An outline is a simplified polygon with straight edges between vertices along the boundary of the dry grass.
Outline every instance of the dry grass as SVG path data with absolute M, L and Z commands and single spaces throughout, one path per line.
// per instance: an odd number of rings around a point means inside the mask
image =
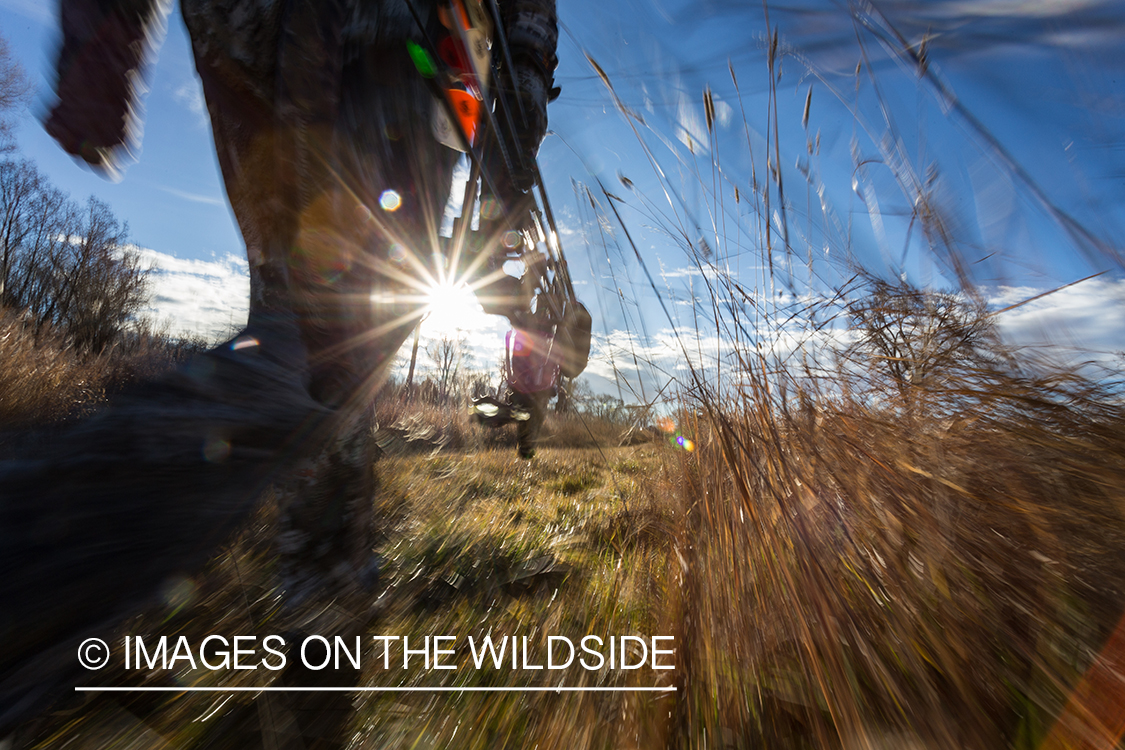
M 548 635 L 565 635 L 576 642 L 587 634 L 667 634 L 671 625 L 665 605 L 673 591 L 666 545 L 652 526 L 660 527 L 666 543 L 674 511 L 644 484 L 618 470 L 618 465 L 633 460 L 658 470 L 660 458 L 650 449 L 609 451 L 607 458 L 593 451 L 545 449 L 534 463 L 518 462 L 507 451 L 433 457 L 425 460 L 393 459 L 384 465 L 383 515 L 401 518 L 398 531 L 389 535 L 385 547 L 389 604 L 377 627 L 384 634 L 454 634 L 461 645 L 467 637 L 526 635 L 534 648 L 543 649 Z M 385 698 L 367 701 L 358 712 L 366 747 L 649 747 L 662 743 L 671 700 L 624 694 L 541 694 L 463 695 L 451 700 Z M 589 685 L 666 684 L 668 673 L 570 670 L 553 674 L 542 671 L 474 670 L 461 652 L 461 670 L 440 675 L 419 669 L 365 672 L 369 683 L 472 685 Z
M 472 448 L 393 452 L 378 464 L 381 487 L 375 498 L 384 571 L 374 609 L 355 621 L 373 603 L 355 600 L 325 611 L 283 612 L 276 587 L 269 497 L 249 529 L 202 574 L 169 585 L 165 604 L 121 626 L 120 632 L 153 636 L 318 632 L 457 637 L 458 671 L 384 668 L 367 649 L 362 670 L 336 675 L 347 684 L 413 686 L 675 685 L 675 695 L 595 693 L 344 695 L 333 707 L 354 747 L 550 748 L 689 747 L 1038 747 L 1123 608 L 1124 423 L 1117 408 L 1079 380 L 991 377 L 912 394 L 909 408 L 882 395 L 878 406 L 854 371 L 841 371 L 828 387 L 806 379 L 797 393 L 747 367 L 740 395 L 698 389 L 677 422 L 698 446 L 693 454 L 656 443 L 626 448 L 543 449 L 535 462 L 518 461 L 509 446 L 485 447 L 460 409 L 382 404 L 384 418 L 443 428 Z M 282 698 L 172 694 L 94 697 L 70 714 L 50 717 L 34 732 L 39 746 L 102 747 L 112 743 L 166 741 L 180 747 L 261 747 L 295 709 Z M 675 635 L 676 672 L 473 670 L 465 640 L 525 634 L 541 650 L 547 635 Z M 324 676 L 194 670 L 126 672 L 117 665 L 101 675 L 106 684 L 264 686 Z M 554 426 L 554 441 L 582 423 Z
M 99 402 L 104 398 L 104 374 L 96 364 L 80 357 L 63 337 L 49 331 L 37 331 L 8 310 L 0 313 L 0 362 L 4 363 L 0 371 L 0 423 L 13 427 L 58 420 L 78 410 Z
M 686 355 L 718 338 L 714 359 L 699 354 L 684 388 L 680 429 L 698 444 L 696 453 L 679 453 L 677 551 L 684 559 L 680 633 L 682 673 L 675 746 L 698 748 L 1029 748 L 1069 746 L 1047 737 L 1087 671 L 1121 672 L 1121 654 L 1098 656 L 1125 608 L 1125 422 L 1119 392 L 1085 380 L 1076 372 L 1032 367 L 999 348 L 987 329 L 991 318 L 971 275 L 999 250 L 975 245 L 974 221 L 942 201 L 926 175 L 941 173 L 938 164 L 889 150 L 910 139 L 918 111 L 896 112 L 882 96 L 882 74 L 862 50 L 854 87 L 840 97 L 860 126 L 866 113 L 859 92 L 870 90 L 880 129 L 853 137 L 851 190 L 868 163 L 895 164 L 895 180 L 878 185 L 880 205 L 914 206 L 902 223 L 901 261 L 869 274 L 855 266 L 876 246 L 840 229 L 834 214 L 856 211 L 830 199 L 850 192 L 819 167 L 821 131 L 808 106 L 793 119 L 780 63 L 832 86 L 836 74 L 818 69 L 775 28 L 768 29 L 764 107 L 748 116 L 732 62 L 724 101 L 738 100 L 745 127 L 745 147 L 714 125 L 711 85 L 703 87 L 707 152 L 687 144 L 687 154 L 629 106 L 601 65 L 590 63 L 650 161 L 660 161 L 659 189 L 622 198 L 601 186 L 577 194 L 590 241 L 646 264 L 618 206 L 638 212 L 681 245 L 683 256 L 697 271 L 695 332 L 669 317 Z M 924 314 L 909 321 L 885 303 L 853 326 L 886 327 L 877 365 L 867 370 L 848 362 L 811 373 L 846 316 L 831 304 L 873 291 L 847 287 L 857 277 L 903 279 L 918 264 L 957 284 L 959 294 L 916 294 Z M 1108 739 L 1082 747 L 1117 747 L 1125 728 L 1117 714 L 1125 693 L 1109 693 L 1067 710 L 1072 717 L 1109 705 L 1110 712 L 1084 718 Z M 908 44 L 884 46 L 889 58 L 925 79 L 926 65 Z M 974 301 L 975 317 L 942 317 L 960 298 Z M 991 136 L 972 144 L 996 155 L 1003 150 Z M 1097 265 L 1120 270 L 1119 257 L 1108 252 Z M 848 5 L 858 30 L 867 11 Z M 757 262 L 760 273 L 730 271 Z M 880 223 L 889 215 L 868 203 Z M 1022 248 L 1003 248 L 1023 261 Z M 698 211 L 684 207 L 703 195 Z
M 175 366 L 193 353 L 203 349 L 202 341 L 179 342 L 146 329 L 98 354 L 83 354 L 63 335 L 47 327 L 35 325 L 13 311 L 0 309 L 0 396 L 0 423 L 9 429 L 39 426 L 86 413 L 104 403 L 108 396 L 132 384 Z
M 380 429 L 376 438 L 384 452 L 393 455 L 405 452 L 426 452 L 436 450 L 485 450 L 506 448 L 515 451 L 516 437 L 514 425 L 497 428 L 484 428 L 472 419 L 469 399 L 462 393 L 444 399 L 409 397 L 400 386 L 387 386 L 376 397 L 376 422 Z M 564 449 L 617 447 L 624 443 L 637 444 L 642 442 L 627 424 L 589 414 L 579 413 L 560 415 L 551 410 L 547 413 L 539 440 L 539 446 Z
M 694 499 L 682 535 L 692 541 L 684 599 L 687 679 L 695 684 L 683 705 L 684 745 L 704 747 L 707 736 L 728 738 L 730 747 L 814 747 L 904 745 L 931 747 L 1038 748 L 1076 683 L 1116 624 L 1124 604 L 1125 421 L 1117 407 L 1043 381 L 994 376 L 984 392 L 965 382 L 946 391 L 915 394 L 909 406 L 884 398 L 876 409 L 870 392 L 818 393 L 811 383 L 790 403 L 755 372 L 746 373 L 755 390 L 724 402 L 713 392 L 700 394 L 707 417 L 696 425 L 703 448 L 683 464 L 683 493 Z M 952 400 L 965 409 L 960 418 L 945 419 L 931 415 L 949 412 Z
M 466 638 L 526 636 L 536 663 L 549 635 L 565 635 L 577 643 L 584 635 L 673 635 L 676 630 L 679 567 L 669 553 L 678 516 L 659 445 L 598 450 L 543 449 L 534 462 L 519 461 L 509 449 L 409 453 L 384 458 L 378 465 L 381 489 L 375 498 L 383 566 L 375 607 L 363 623 L 348 620 L 369 608 L 371 601 L 347 601 L 327 610 L 282 611 L 273 568 L 271 503 L 267 497 L 252 525 L 201 574 L 170 585 L 166 603 L 121 626 L 113 641 L 127 634 L 186 636 L 195 644 L 208 634 L 361 633 L 366 645 L 374 635 L 407 635 L 415 644 L 426 636 L 453 635 L 456 639 L 458 671 L 424 670 L 419 656 L 401 670 L 401 652 L 392 651 L 391 671 L 385 671 L 377 649 L 364 647 L 363 669 L 335 674 L 348 685 L 417 686 L 611 686 L 675 684 L 676 672 L 567 669 L 562 671 L 474 669 Z M 676 699 L 669 693 L 546 693 L 344 695 L 341 721 L 353 748 L 448 747 L 646 748 L 670 744 Z M 293 733 L 284 727 L 295 710 L 284 696 L 142 695 L 95 696 L 70 713 L 50 717 L 34 732 L 36 746 L 101 747 L 111 744 L 167 742 L 176 747 L 267 747 L 270 729 Z M 106 685 L 277 686 L 325 679 L 323 674 L 191 670 L 126 672 L 116 660 L 97 680 Z M 322 703 L 315 710 L 331 715 Z

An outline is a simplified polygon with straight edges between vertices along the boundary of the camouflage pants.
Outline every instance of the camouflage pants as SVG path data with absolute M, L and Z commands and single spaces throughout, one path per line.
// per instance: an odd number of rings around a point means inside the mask
M 251 276 L 250 321 L 282 311 L 295 315 L 308 360 L 292 364 L 303 372 L 311 396 L 336 412 L 335 422 L 319 444 L 308 444 L 287 477 L 276 484 L 280 525 L 276 540 L 283 585 L 299 597 L 326 578 L 356 578 L 370 553 L 373 480 L 370 402 L 397 350 L 419 319 L 441 250 L 438 235 L 456 153 L 436 143 L 430 132 L 432 96 L 407 56 L 404 39 L 423 37 L 403 0 L 382 3 L 240 0 L 224 3 L 185 0 L 183 7 L 207 101 L 227 192 L 247 244 Z M 433 2 L 415 2 L 424 23 L 436 24 Z
M 284 330 L 298 340 L 273 342 L 267 355 L 299 381 L 302 394 L 333 413 L 318 428 L 282 438 L 289 478 L 279 480 L 282 520 L 278 546 L 287 559 L 308 561 L 310 568 L 335 569 L 368 548 L 360 504 L 370 501 L 369 417 L 363 416 L 393 357 L 420 317 L 443 250 L 438 235 L 456 155 L 431 136 L 432 95 L 404 49 L 407 38 L 422 44 L 442 33 L 436 0 L 182 0 L 181 6 L 205 96 L 226 191 L 246 244 L 251 280 L 249 325 L 242 345 L 254 347 L 255 330 Z M 163 0 L 61 0 L 62 37 L 56 104 L 47 127 L 67 150 L 106 170 L 135 134 L 136 76 L 169 4 Z M 557 33 L 553 0 L 506 0 L 500 4 L 511 43 L 513 77 L 523 83 L 529 123 L 518 139 L 532 153 L 543 135 Z M 279 457 L 264 447 L 279 440 L 245 429 L 243 449 L 273 467 Z M 222 399 L 224 383 L 200 381 L 200 399 Z M 273 404 L 248 404 L 253 422 L 269 423 Z
M 377 450 L 373 442 L 370 409 L 351 417 L 317 454 L 299 458 L 288 478 L 274 484 L 278 507 L 278 528 L 275 540 L 280 584 L 292 606 L 313 594 L 328 589 L 371 585 L 376 573 L 371 555 L 374 464 Z

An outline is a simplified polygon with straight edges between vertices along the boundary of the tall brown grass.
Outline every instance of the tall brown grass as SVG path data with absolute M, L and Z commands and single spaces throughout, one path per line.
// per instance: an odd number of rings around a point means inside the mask
M 48 326 L 37 324 L 15 310 L 1 309 L 0 314 L 0 425 L 6 430 L 17 430 L 51 423 L 95 409 L 112 394 L 173 367 L 204 348 L 204 342 L 196 340 L 177 340 L 143 325 L 98 354 L 85 353 L 68 337 Z
M 741 359 L 741 390 L 731 393 L 717 384 L 695 390 L 692 428 L 701 448 L 683 459 L 681 488 L 688 517 L 679 544 L 687 557 L 683 608 L 684 688 L 681 719 L 686 744 L 707 747 L 707 737 L 726 737 L 734 747 L 1038 747 L 1079 678 L 1095 658 L 1125 606 L 1125 420 L 1113 395 L 1073 373 L 1035 376 L 993 368 L 986 378 L 965 375 L 932 388 L 912 385 L 897 393 L 842 367 L 830 381 L 806 378 L 800 381 L 749 355 Z
M 698 219 L 670 197 L 664 208 L 642 193 L 627 201 L 600 187 L 579 196 L 592 235 L 634 257 L 657 289 L 617 204 L 636 209 L 677 241 L 694 272 L 695 332 L 668 317 L 685 355 L 713 336 L 721 345 L 706 373 L 698 360 L 686 381 L 677 424 L 698 448 L 677 455 L 681 521 L 674 549 L 682 561 L 680 657 L 677 747 L 1038 748 L 1091 665 L 1121 668 L 1101 652 L 1125 608 L 1125 422 L 1119 390 L 1087 379 L 1080 371 L 1024 361 L 981 330 L 947 318 L 918 351 L 941 339 L 957 344 L 938 361 L 901 367 L 910 351 L 885 351 L 814 367 L 815 351 L 784 351 L 779 341 L 830 342 L 843 317 L 805 308 L 802 299 L 840 300 L 871 291 L 832 281 L 857 276 L 855 259 L 867 250 L 832 222 L 831 187 L 813 166 L 820 156 L 820 133 L 809 121 L 810 87 L 801 121 L 807 147 L 786 155 L 780 133 L 799 133 L 797 122 L 781 123 L 781 58 L 831 87 L 833 73 L 818 70 L 770 26 L 764 53 L 768 100 L 754 123 L 742 108 L 747 150 L 722 164 L 711 87 L 702 90 L 708 141 L 701 174 L 694 145 L 663 156 L 689 178 L 680 186 L 669 167 L 655 171 L 665 196 L 706 196 Z M 978 323 L 990 314 L 973 287 L 972 269 L 986 255 L 924 175 L 927 168 L 886 145 L 901 145 L 890 119 L 883 130 L 852 146 L 852 181 L 873 160 L 899 169 L 883 202 L 909 206 L 904 254 L 915 247 L 961 288 L 928 308 L 936 310 L 959 297 L 974 301 Z M 647 141 L 648 121 L 627 105 L 603 67 L 590 63 L 654 167 L 658 148 Z M 1098 716 L 1091 700 L 1068 711 L 1109 737 L 1106 749 L 1121 741 L 1112 715 Z M 900 35 L 886 54 L 928 85 L 926 67 Z M 855 74 L 855 97 L 883 74 L 864 57 Z M 983 150 L 1007 157 L 998 140 L 971 128 Z M 892 264 L 887 270 L 858 276 L 903 278 L 906 270 Z M 1015 182 L 1045 199 L 1008 160 Z M 749 257 L 761 264 L 741 278 L 729 270 L 747 265 Z M 854 21 L 878 10 L 849 5 Z M 840 95 L 861 126 L 860 104 Z M 732 97 L 744 103 L 731 62 Z M 1069 235 L 1087 237 L 1083 228 L 1060 222 Z M 890 106 L 875 85 L 873 92 L 882 113 Z M 834 268 L 829 252 L 850 262 Z M 1125 705 L 1123 694 L 1102 701 Z M 805 265 L 808 284 L 796 280 Z

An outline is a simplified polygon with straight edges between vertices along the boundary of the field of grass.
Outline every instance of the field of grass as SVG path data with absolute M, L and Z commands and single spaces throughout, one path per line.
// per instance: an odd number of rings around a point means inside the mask
M 170 590 L 167 605 L 124 625 L 123 633 L 201 638 L 210 633 L 314 632 L 457 637 L 456 670 L 399 669 L 393 646 L 390 671 L 368 653 L 361 670 L 336 674 L 347 685 L 373 686 L 675 685 L 676 693 L 367 694 L 304 708 L 337 721 L 357 747 L 704 747 L 717 735 L 725 747 L 1038 747 L 1115 624 L 1122 603 L 1121 423 L 1059 424 L 1034 430 L 1031 423 L 901 424 L 882 415 L 837 406 L 834 411 L 796 416 L 764 440 L 762 413 L 746 412 L 738 423 L 698 426 L 699 449 L 692 455 L 658 443 L 625 448 L 544 449 L 534 462 L 518 461 L 509 448 L 400 455 L 379 462 L 381 489 L 376 499 L 384 567 L 375 602 L 342 602 L 330 611 L 283 613 L 274 587 L 267 502 L 257 523 L 203 575 Z M 160 737 L 174 747 L 265 747 L 270 726 L 285 736 L 299 710 L 279 696 L 172 694 L 157 700 L 100 696 L 60 725 L 56 716 L 39 736 L 42 746 L 102 747 L 106 737 Z M 674 635 L 675 672 L 473 670 L 464 639 L 516 635 L 541 653 L 546 635 L 565 635 L 575 642 L 586 635 Z M 265 686 L 278 675 L 252 671 L 216 680 L 211 672 L 107 674 L 109 684 Z M 724 454 L 723 428 L 735 432 L 742 455 Z
M 345 684 L 368 686 L 677 686 L 678 671 L 567 668 L 559 671 L 523 669 L 541 662 L 548 636 L 565 636 L 577 645 L 584 636 L 659 635 L 679 637 L 677 616 L 681 575 L 673 550 L 678 511 L 663 458 L 669 447 L 651 444 L 627 448 L 543 449 L 533 462 L 518 461 L 513 449 L 415 454 L 387 458 L 379 463 L 381 489 L 376 500 L 383 571 L 374 602 L 340 602 L 330 611 L 281 612 L 273 577 L 267 504 L 257 522 L 201 576 L 181 582 L 165 606 L 125 624 L 118 635 L 187 636 L 193 644 L 212 633 L 361 633 L 364 643 L 363 669 L 339 672 Z M 358 747 L 558 747 L 562 736 L 574 747 L 652 747 L 666 744 L 677 716 L 675 692 L 540 692 L 536 693 L 372 694 L 345 697 L 337 718 Z M 158 736 L 174 747 L 267 747 L 270 725 L 283 734 L 298 711 L 275 694 L 254 700 L 253 695 L 163 694 L 164 700 L 98 695 L 65 722 L 56 717 L 36 734 L 41 746 L 102 747 L 108 735 L 120 743 Z M 420 656 L 402 670 L 400 649 L 391 644 L 391 670 L 385 670 L 371 636 L 406 635 L 416 644 L 427 636 L 455 635 L 457 670 L 426 669 Z M 531 650 L 518 669 L 473 668 L 469 638 L 515 636 Z M 213 673 L 184 669 L 174 673 L 122 670 L 100 676 L 99 685 L 215 685 Z M 228 674 L 217 683 L 227 686 L 278 685 L 278 674 L 258 670 Z M 332 709 L 317 703 L 316 713 L 332 717 Z
M 198 575 L 169 582 L 161 604 L 120 625 L 113 643 L 128 635 L 200 642 L 209 635 L 281 635 L 289 645 L 290 669 L 214 670 L 179 663 L 167 670 L 125 670 L 119 660 L 95 675 L 97 685 L 161 687 L 168 693 L 78 695 L 25 730 L 20 747 L 282 748 L 301 736 L 304 747 L 410 748 L 891 747 L 1037 748 L 1074 746 L 1081 733 L 1102 733 L 1111 748 L 1122 727 L 1098 706 L 1122 704 L 1117 693 L 1092 697 L 1125 657 L 1109 647 L 1125 602 L 1125 423 L 1115 398 L 1080 379 L 1016 377 L 998 370 L 985 379 L 957 379 L 876 399 L 844 371 L 826 386 L 811 378 L 787 393 L 748 364 L 739 392 L 697 389 L 674 419 L 695 450 L 664 440 L 619 446 L 621 427 L 574 417 L 547 421 L 545 445 L 533 461 L 518 460 L 508 434 L 487 432 L 469 422 L 463 407 L 412 404 L 384 397 L 377 436 L 384 450 L 374 504 L 382 572 L 374 591 L 286 610 L 275 571 L 273 502 L 267 492 L 252 523 Z M 550 636 L 564 636 L 577 645 L 587 636 L 673 636 L 675 670 L 475 667 L 467 639 L 526 637 L 529 666 L 541 665 Z M 182 693 L 183 687 L 668 687 L 667 692 Z M 362 639 L 362 666 L 318 671 L 298 668 L 295 644 L 311 633 Z M 446 636 L 448 670 L 428 669 L 418 654 L 403 668 L 400 641 L 390 641 L 384 669 L 382 636 L 406 636 L 414 649 L 427 637 Z

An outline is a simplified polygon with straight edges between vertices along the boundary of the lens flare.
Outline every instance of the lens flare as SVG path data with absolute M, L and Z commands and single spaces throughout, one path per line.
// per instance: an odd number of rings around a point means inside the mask
M 487 220 L 494 220 L 500 218 L 503 213 L 503 208 L 499 201 L 491 196 L 486 196 L 481 202 L 480 211 L 481 217 Z
M 236 339 L 230 346 L 233 351 L 237 351 L 257 347 L 259 344 L 258 340 L 252 336 L 244 335 Z
M 379 203 L 382 209 L 389 212 L 393 212 L 400 208 L 402 204 L 402 198 L 396 191 L 389 189 L 383 192 L 379 199 Z

